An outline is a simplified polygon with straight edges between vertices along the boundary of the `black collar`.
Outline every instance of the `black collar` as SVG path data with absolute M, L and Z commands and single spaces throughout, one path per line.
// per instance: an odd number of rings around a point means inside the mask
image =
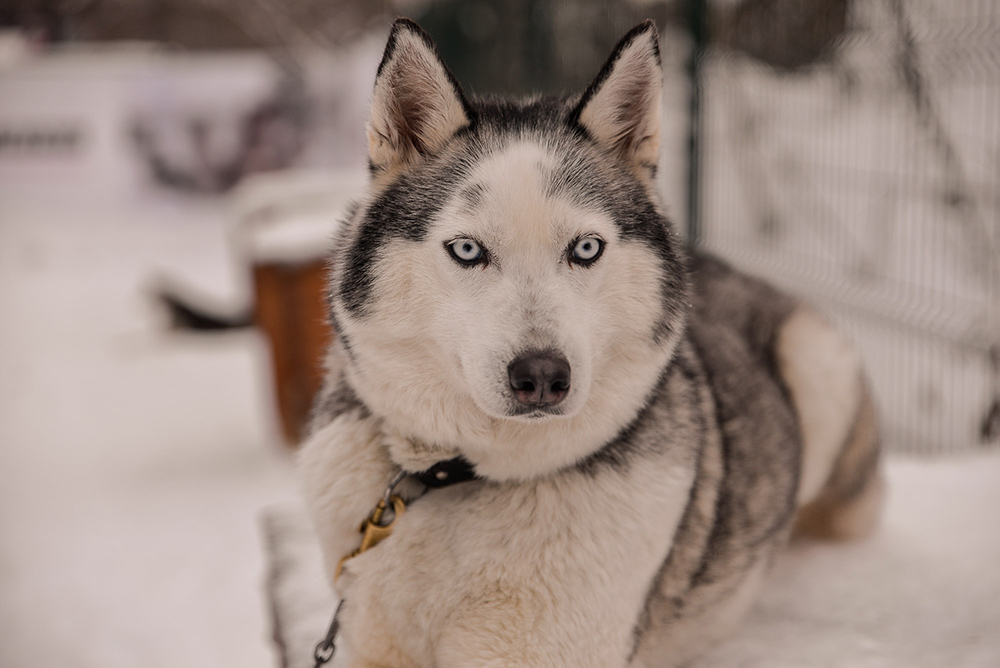
M 460 456 L 452 459 L 440 461 L 423 471 L 410 474 L 429 488 L 441 488 L 467 481 L 477 478 L 473 465 Z

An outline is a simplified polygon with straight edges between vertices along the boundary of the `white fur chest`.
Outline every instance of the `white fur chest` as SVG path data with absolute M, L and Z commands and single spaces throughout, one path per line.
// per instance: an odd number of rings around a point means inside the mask
M 622 666 L 633 646 L 633 628 L 645 601 L 649 584 L 665 559 L 694 477 L 693 468 L 679 456 L 667 454 L 622 472 L 606 467 L 593 474 L 571 471 L 536 482 L 517 484 L 470 483 L 431 492 L 413 503 L 389 539 L 349 562 L 340 584 L 347 602 L 342 613 L 342 638 L 335 666 L 449 667 L 454 666 Z

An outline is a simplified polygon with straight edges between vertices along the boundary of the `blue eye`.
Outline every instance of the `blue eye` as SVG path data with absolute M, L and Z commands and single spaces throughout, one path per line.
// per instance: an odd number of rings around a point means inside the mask
M 588 265 L 596 261 L 603 252 L 604 244 L 602 240 L 595 236 L 588 236 L 577 240 L 572 247 L 570 261 L 582 265 Z
M 446 245 L 453 258 L 461 264 L 470 266 L 481 263 L 485 259 L 483 250 L 477 241 L 466 238 L 460 238 Z

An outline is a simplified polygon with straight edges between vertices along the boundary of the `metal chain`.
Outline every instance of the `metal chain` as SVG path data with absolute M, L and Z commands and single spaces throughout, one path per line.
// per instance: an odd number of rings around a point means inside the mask
M 338 605 L 326 635 L 322 641 L 318 643 L 314 650 L 313 657 L 315 661 L 314 668 L 320 668 L 332 659 L 336 651 L 335 641 L 339 628 L 339 615 L 343 606 L 344 600 L 342 599 Z
M 314 668 L 320 668 L 325 664 L 332 660 L 336 650 L 335 642 L 339 627 L 339 616 L 345 600 L 341 599 L 338 605 L 324 639 L 317 644 L 314 650 L 313 657 L 315 661 Z M 394 504 L 390 503 L 393 494 L 396 488 L 408 474 L 401 470 L 394 475 L 386 488 L 381 503 L 383 508 L 395 508 Z M 381 513 L 378 519 L 381 520 Z

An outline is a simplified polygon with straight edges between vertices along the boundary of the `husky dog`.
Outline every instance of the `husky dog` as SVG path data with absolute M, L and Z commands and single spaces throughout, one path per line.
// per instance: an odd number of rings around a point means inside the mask
M 335 666 L 357 668 L 513 666 L 551 667 L 678 666 L 688 663 L 730 627 L 747 607 L 771 559 L 795 527 L 842 538 L 864 533 L 877 517 L 879 485 L 876 422 L 857 359 L 847 341 L 811 309 L 716 260 L 687 253 L 663 213 L 654 183 L 658 160 L 662 77 L 655 25 L 647 21 L 627 33 L 583 95 L 513 101 L 466 97 L 425 32 L 403 18 L 394 24 L 377 76 L 368 128 L 371 186 L 343 225 L 331 257 L 330 315 L 338 335 L 327 360 L 328 375 L 300 461 L 304 489 L 334 585 L 343 602 Z M 411 503 L 383 543 L 346 561 L 337 579 L 337 563 L 359 545 L 358 527 L 398 471 L 422 472 L 457 457 L 469 463 L 475 479 L 427 492 L 411 478 L 402 493 Z

